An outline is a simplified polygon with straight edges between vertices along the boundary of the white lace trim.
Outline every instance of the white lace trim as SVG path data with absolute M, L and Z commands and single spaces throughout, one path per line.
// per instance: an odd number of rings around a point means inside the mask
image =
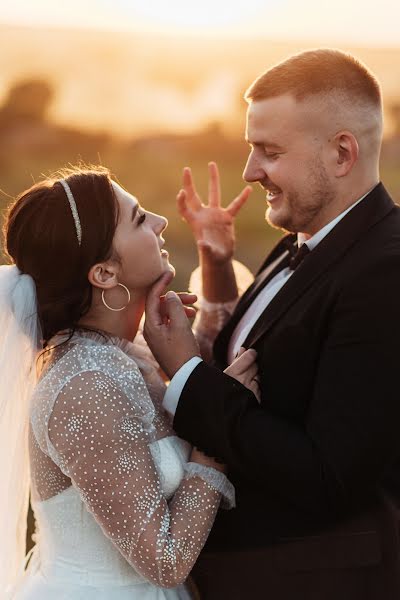
M 188 479 L 192 477 L 197 476 L 201 478 L 222 495 L 222 508 L 229 509 L 236 507 L 235 498 L 235 491 L 234 487 L 225 474 L 211 467 L 192 462 L 188 462 L 185 467 L 185 479 Z

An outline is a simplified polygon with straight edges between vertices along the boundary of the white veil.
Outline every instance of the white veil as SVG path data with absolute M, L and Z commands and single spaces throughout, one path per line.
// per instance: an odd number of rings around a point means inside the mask
M 0 543 L 2 547 L 0 566 L 0 596 L 2 597 L 7 587 L 14 582 L 25 554 L 26 522 L 29 497 L 28 425 L 29 421 L 29 400 L 36 381 L 36 358 L 40 345 L 41 332 L 37 312 L 36 289 L 33 279 L 28 275 L 22 274 L 16 266 L 2 265 L 0 269 L 0 533 Z

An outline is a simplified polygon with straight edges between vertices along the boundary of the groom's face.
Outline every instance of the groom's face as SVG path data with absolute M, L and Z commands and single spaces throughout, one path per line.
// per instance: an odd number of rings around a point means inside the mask
M 292 232 L 302 232 L 312 235 L 324 225 L 332 203 L 335 199 L 334 181 L 325 165 L 325 158 L 329 145 L 329 141 L 323 121 L 313 113 L 311 102 L 308 106 L 306 101 L 298 103 L 291 94 L 250 102 L 247 118 L 247 140 L 252 148 L 243 175 L 244 179 L 249 182 L 258 182 L 267 192 L 266 198 L 267 204 L 266 219 L 273 226 Z

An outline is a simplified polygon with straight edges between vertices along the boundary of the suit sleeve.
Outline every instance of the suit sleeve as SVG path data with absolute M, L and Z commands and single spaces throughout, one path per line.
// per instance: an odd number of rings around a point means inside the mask
M 342 287 L 331 315 L 321 352 L 307 415 L 303 423 L 290 422 L 271 414 L 258 404 L 252 393 L 230 377 L 203 363 L 199 364 L 187 381 L 179 402 L 174 423 L 177 433 L 211 455 L 216 456 L 247 481 L 274 491 L 303 509 L 317 511 L 348 509 L 349 503 L 357 502 L 379 483 L 396 460 L 400 452 L 400 410 L 399 389 L 400 325 L 400 258 L 386 257 Z

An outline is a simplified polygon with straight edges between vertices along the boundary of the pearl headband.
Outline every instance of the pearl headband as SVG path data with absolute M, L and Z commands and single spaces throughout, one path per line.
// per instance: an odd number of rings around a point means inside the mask
M 76 203 L 71 190 L 68 184 L 64 178 L 58 181 L 63 187 L 67 196 L 70 206 L 75 225 L 78 242 L 79 246 L 81 245 L 82 235 L 82 230 Z

